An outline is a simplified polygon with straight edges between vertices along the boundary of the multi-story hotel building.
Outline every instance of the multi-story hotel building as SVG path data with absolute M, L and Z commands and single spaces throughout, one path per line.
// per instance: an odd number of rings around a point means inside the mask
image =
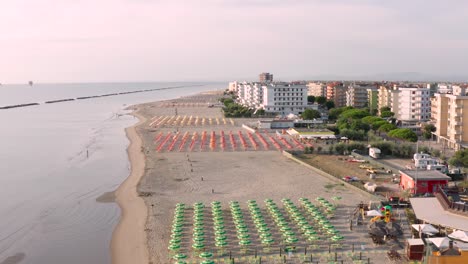
M 307 108 L 307 86 L 303 85 L 295 85 L 288 83 L 240 83 L 237 89 L 238 103 L 254 109 L 263 109 L 269 113 L 278 113 L 284 115 L 292 113 L 297 115 L 302 113 Z
M 395 84 L 392 88 L 385 86 L 381 86 L 379 89 L 378 99 L 379 103 L 379 109 L 383 107 L 390 107 L 391 111 L 395 114 L 394 117 L 399 120 L 406 123 L 414 123 L 428 121 L 430 118 L 430 111 L 431 107 L 430 98 L 430 91 L 429 87 L 400 87 Z
M 317 97 L 326 97 L 327 87 L 324 83 L 315 82 L 311 82 L 307 84 L 308 90 L 308 95 L 314 96 Z
M 346 93 L 346 106 L 350 106 L 358 108 L 367 107 L 369 102 L 368 97 L 368 90 L 370 87 L 368 86 L 350 85 L 345 93 Z
M 346 105 L 346 87 L 344 86 L 340 83 L 329 83 L 327 86 L 327 91 L 326 96 L 327 100 L 331 100 L 335 103 L 335 107 L 342 107 Z
M 441 142 L 445 144 L 449 147 L 457 150 L 468 147 L 468 122 L 463 122 L 463 120 L 468 120 L 468 97 L 467 93 L 468 91 L 467 87 L 453 86 L 452 89 L 452 94 L 448 94 L 436 93 L 432 99 L 431 114 L 431 118 L 437 130 L 433 133 L 436 137 L 438 142 Z
M 404 122 L 414 122 L 412 123 L 422 122 L 430 120 L 431 113 L 430 91 L 429 87 L 399 87 L 395 85 L 393 91 L 398 96 L 392 97 L 397 100 L 392 101 L 391 111 L 395 113 L 395 118 Z

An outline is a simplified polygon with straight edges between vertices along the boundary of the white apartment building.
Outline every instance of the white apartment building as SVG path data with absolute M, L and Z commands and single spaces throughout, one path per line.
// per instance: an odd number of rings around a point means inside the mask
M 280 114 L 285 115 L 292 113 L 297 115 L 302 113 L 307 107 L 307 94 L 308 90 L 307 86 L 303 85 L 295 85 L 284 83 L 273 83 L 263 87 L 263 101 L 262 105 L 263 109 L 267 112 L 275 112 Z
M 379 103 L 379 109 L 386 106 L 390 107 L 391 111 L 395 114 L 395 118 L 403 122 L 410 123 L 424 122 L 429 120 L 431 116 L 430 90 L 429 86 L 425 87 L 400 87 L 394 84 L 393 88 L 382 86 L 379 89 L 378 101 Z
M 327 85 L 323 83 L 317 83 L 311 82 L 307 84 L 308 90 L 308 95 L 318 97 L 322 96 L 325 97 L 327 92 Z
M 248 83 L 244 82 L 244 83 L 239 84 L 237 89 L 238 103 L 251 108 L 256 109 L 260 108 L 263 101 L 263 85 L 260 83 Z
M 228 90 L 231 92 L 237 93 L 235 92 L 237 92 L 238 82 L 236 81 L 232 82 L 230 82 L 228 86 Z
M 397 96 L 392 98 L 397 99 L 392 101 L 391 109 L 395 114 L 395 118 L 402 121 L 411 122 L 424 122 L 430 120 L 431 116 L 430 89 L 429 87 L 402 87 L 394 86 L 394 91 Z
M 304 85 L 294 85 L 287 83 L 240 83 L 237 89 L 238 103 L 253 109 L 263 109 L 269 113 L 278 113 L 283 115 L 287 115 L 291 113 L 296 114 L 300 114 L 307 108 L 307 87 Z

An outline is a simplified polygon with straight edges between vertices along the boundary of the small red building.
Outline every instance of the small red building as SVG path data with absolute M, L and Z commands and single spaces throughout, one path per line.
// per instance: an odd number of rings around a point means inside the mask
M 403 190 L 407 190 L 409 189 L 412 194 L 419 194 L 432 193 L 436 192 L 437 188 L 442 187 L 447 187 L 448 181 L 452 178 L 436 170 L 401 170 L 400 173 L 400 188 Z

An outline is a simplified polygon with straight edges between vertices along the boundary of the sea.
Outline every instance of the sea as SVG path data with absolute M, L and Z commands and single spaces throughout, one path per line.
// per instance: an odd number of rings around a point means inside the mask
M 110 263 L 110 243 L 113 230 L 119 220 L 120 212 L 118 205 L 112 202 L 98 202 L 96 199 L 106 193 L 114 191 L 129 175 L 130 167 L 126 150 L 129 143 L 124 130 L 138 121 L 125 108 L 131 105 L 160 100 L 172 99 L 205 91 L 220 90 L 227 87 L 227 83 L 168 83 L 156 82 L 154 83 L 101 83 L 6 85 L 0 86 L 0 107 L 4 106 L 37 102 L 42 104 L 28 107 L 0 110 L 0 264 L 63 264 L 97 264 Z M 44 104 L 45 101 L 136 91 L 151 90 L 146 92 L 101 97 L 50 104 Z

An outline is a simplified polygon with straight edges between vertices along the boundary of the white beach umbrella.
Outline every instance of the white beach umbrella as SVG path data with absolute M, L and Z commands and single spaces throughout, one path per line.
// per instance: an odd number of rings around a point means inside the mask
M 447 237 L 436 237 L 434 238 L 428 238 L 428 240 L 432 242 L 436 247 L 440 249 L 444 249 L 449 247 L 449 243 L 450 239 Z
M 457 230 L 448 235 L 448 237 L 458 240 L 465 241 L 463 242 L 468 242 L 468 232 L 466 232 L 461 230 Z
M 382 216 L 382 215 L 379 211 L 375 210 L 369 210 L 371 211 L 367 211 L 366 214 L 368 216 Z
M 438 233 L 438 230 L 436 228 L 429 224 L 413 224 L 412 226 L 415 230 L 420 231 L 423 233 L 427 234 L 431 234 Z

